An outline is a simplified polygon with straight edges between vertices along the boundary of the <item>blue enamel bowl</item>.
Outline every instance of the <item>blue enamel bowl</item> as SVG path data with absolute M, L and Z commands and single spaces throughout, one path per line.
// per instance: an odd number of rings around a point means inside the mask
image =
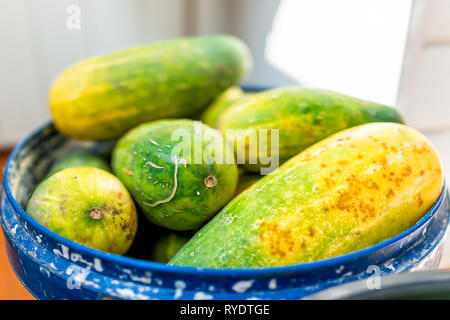
M 87 150 L 100 154 L 108 154 L 113 147 L 113 142 L 82 142 L 69 139 L 58 133 L 52 125 L 47 125 L 27 138 L 14 149 L 6 165 L 1 200 L 1 224 L 6 237 L 6 249 L 12 266 L 20 280 L 37 299 L 235 299 L 298 299 L 329 287 L 369 277 L 375 272 L 379 275 L 384 275 L 419 270 L 432 270 L 437 268 L 440 260 L 442 243 L 448 227 L 450 205 L 446 186 L 439 198 L 427 214 L 411 228 L 390 239 L 356 252 L 320 261 L 280 267 L 245 269 L 206 269 L 190 267 L 171 266 L 145 260 L 153 232 L 148 232 L 150 227 L 144 218 L 140 218 L 138 237 L 128 256 L 120 256 L 95 250 L 66 239 L 38 224 L 23 209 L 34 187 L 46 174 L 50 166 L 61 156 L 72 151 Z

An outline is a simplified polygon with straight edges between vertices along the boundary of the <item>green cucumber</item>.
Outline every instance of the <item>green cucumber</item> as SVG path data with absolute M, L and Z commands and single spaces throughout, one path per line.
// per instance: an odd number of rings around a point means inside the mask
M 419 132 L 403 125 L 391 123 L 372 123 L 342 131 L 312 146 L 291 159 L 269 175 L 264 177 L 234 199 L 190 240 L 169 263 L 176 265 L 218 268 L 243 268 L 276 266 L 315 261 L 341 255 L 368 247 L 394 236 L 411 227 L 427 213 L 441 193 L 443 185 L 443 174 L 439 156 L 429 140 Z
M 81 167 L 92 167 L 102 169 L 109 172 L 111 171 L 109 164 L 101 157 L 90 153 L 84 152 L 78 152 L 74 153 L 71 153 L 64 156 L 57 161 L 52 166 L 49 171 L 49 175 L 55 173 L 55 172 L 66 168 L 83 166 Z
M 240 98 L 246 94 L 238 87 L 231 87 L 214 100 L 212 104 L 205 110 L 201 116 L 201 120 L 207 125 L 211 127 L 216 128 L 221 114 L 226 111 L 231 104 L 235 101 Z
M 133 242 L 137 229 L 137 217 L 135 205 L 129 193 L 119 180 L 111 174 L 101 169 L 88 167 L 71 167 L 59 171 L 45 178 L 35 189 L 27 205 L 27 213 L 39 223 L 45 227 L 66 238 L 95 249 L 118 254 L 125 254 Z
M 249 71 L 251 64 L 251 58 L 247 45 L 232 36 L 218 35 L 214 36 L 196 37 L 161 41 L 84 60 L 68 68 L 56 79 L 51 88 L 49 97 L 50 109 L 56 128 L 68 137 L 86 140 L 100 140 L 117 139 L 127 131 L 141 123 L 164 118 L 186 117 L 198 113 L 227 88 L 238 84 Z
M 189 236 L 176 233 L 170 233 L 160 237 L 155 243 L 153 248 L 152 257 L 152 261 L 164 263 L 168 263 L 173 256 L 179 251 L 190 238 Z
M 227 130 L 234 129 L 241 129 L 243 133 L 236 136 L 237 144 L 241 143 L 245 145 L 246 134 L 254 131 L 258 133 L 263 129 L 267 129 L 269 134 L 268 140 L 276 143 L 273 129 L 278 129 L 279 141 L 270 156 L 272 160 L 278 158 L 280 164 L 315 143 L 335 133 L 348 128 L 371 122 L 403 122 L 402 118 L 396 110 L 388 106 L 371 102 L 364 101 L 356 98 L 326 90 L 292 87 L 269 90 L 255 94 L 247 98 L 240 99 L 234 102 L 219 118 L 218 128 L 227 136 Z M 260 149 L 252 156 L 236 150 L 239 163 L 245 162 L 245 169 L 256 172 L 265 166 L 260 161 L 264 156 Z M 271 150 L 271 144 L 266 149 Z M 252 146 L 246 148 L 250 151 Z
M 120 139 L 113 151 L 112 160 L 112 168 L 114 172 L 130 191 L 145 215 L 153 223 L 174 230 L 190 230 L 198 228 L 206 222 L 231 199 L 236 188 L 238 178 L 237 169 L 231 148 L 225 143 L 219 131 L 192 120 L 184 119 L 180 120 L 163 120 L 143 124 L 133 129 Z M 205 161 L 208 149 L 213 140 L 226 157 L 221 163 Z M 184 156 L 183 150 L 187 150 L 190 154 Z M 202 145 L 196 147 L 196 141 Z M 185 136 L 177 136 L 178 132 Z

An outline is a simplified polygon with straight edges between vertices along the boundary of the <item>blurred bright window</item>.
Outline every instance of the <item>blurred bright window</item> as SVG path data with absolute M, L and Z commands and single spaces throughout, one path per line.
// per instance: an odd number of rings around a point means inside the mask
M 265 55 L 268 61 L 283 72 L 307 86 L 322 87 L 353 95 L 362 98 L 392 105 L 395 105 L 407 36 L 412 0 L 373 0 L 369 1 L 353 0 L 282 0 L 276 14 L 272 29 L 268 36 Z

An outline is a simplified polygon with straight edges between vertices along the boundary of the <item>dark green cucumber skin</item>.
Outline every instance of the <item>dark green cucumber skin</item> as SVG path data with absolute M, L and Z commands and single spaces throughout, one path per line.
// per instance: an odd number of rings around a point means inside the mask
M 164 263 L 168 263 L 173 256 L 179 251 L 190 238 L 189 236 L 176 233 L 171 233 L 166 235 L 165 235 L 158 239 L 155 243 L 152 254 L 152 261 Z
M 404 123 L 401 115 L 392 107 L 359 99 L 327 90 L 295 87 L 289 87 L 265 91 L 237 101 L 230 106 L 219 118 L 218 128 L 225 134 L 227 129 L 279 129 L 279 156 L 280 164 L 317 142 L 335 133 L 348 128 L 371 122 L 389 122 Z M 257 172 L 262 167 L 258 164 L 244 166 L 247 170 Z
M 72 153 L 65 156 L 60 159 L 56 162 L 54 164 L 49 171 L 48 175 L 55 173 L 55 172 L 66 168 L 75 167 L 92 167 L 102 169 L 111 173 L 111 169 L 107 161 L 101 157 L 90 153 L 80 152 L 76 153 Z
M 56 127 L 64 134 L 73 138 L 87 140 L 100 140 L 117 139 L 127 131 L 141 123 L 164 118 L 177 118 L 190 116 L 199 112 L 217 96 L 228 88 L 239 83 L 248 72 L 251 65 L 251 56 L 245 44 L 232 36 L 219 35 L 213 36 L 186 38 L 162 41 L 85 60 L 68 68 L 55 80 L 50 92 L 50 108 Z
M 237 167 L 234 161 L 232 150 L 223 142 L 223 146 L 229 149 L 227 153 L 229 157 L 226 164 L 206 163 L 196 164 L 192 161 L 183 166 L 179 157 L 176 164 L 171 152 L 179 143 L 184 144 L 189 142 L 181 139 L 173 141 L 171 136 L 176 129 L 184 129 L 188 131 L 193 142 L 194 140 L 194 121 L 187 119 L 179 120 L 163 120 L 143 124 L 133 129 L 120 139 L 114 149 L 112 157 L 112 168 L 114 173 L 121 180 L 131 193 L 145 215 L 151 222 L 166 228 L 179 231 L 196 229 L 205 223 L 232 198 L 236 188 L 238 178 Z M 215 177 L 217 184 L 212 188 L 205 185 L 205 179 L 211 176 Z M 223 139 L 219 131 L 203 125 L 203 131 L 210 129 L 219 140 Z M 158 201 L 170 199 L 171 200 L 154 206 Z M 177 166 L 176 183 L 175 187 L 175 170 Z M 176 194 L 171 198 L 174 188 Z M 210 142 L 204 141 L 204 147 Z
M 235 193 L 235 197 L 244 191 L 255 183 L 263 177 L 262 175 L 256 174 L 244 173 L 239 176 L 239 179 L 237 187 Z

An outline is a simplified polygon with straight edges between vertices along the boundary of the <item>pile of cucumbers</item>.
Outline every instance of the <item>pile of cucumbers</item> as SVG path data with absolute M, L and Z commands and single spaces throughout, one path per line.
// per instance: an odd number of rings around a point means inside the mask
M 87 153 L 68 154 L 55 163 L 47 176 L 35 189 L 28 203 L 27 213 L 44 226 L 69 239 L 93 248 L 117 254 L 126 254 L 132 245 L 138 228 L 138 216 L 167 231 L 158 240 L 140 245 L 148 247 L 148 259 L 176 265 L 218 268 L 247 268 L 285 265 L 319 260 L 344 254 L 370 246 L 404 231 L 423 217 L 439 196 L 443 186 L 443 176 L 440 158 L 429 140 L 419 132 L 402 124 L 402 116 L 391 107 L 326 90 L 297 87 L 285 87 L 249 94 L 239 88 L 239 84 L 250 71 L 252 64 L 251 54 L 243 42 L 231 36 L 218 35 L 162 41 L 81 61 L 65 70 L 51 86 L 49 101 L 55 127 L 67 137 L 83 140 L 118 140 L 109 161 Z

